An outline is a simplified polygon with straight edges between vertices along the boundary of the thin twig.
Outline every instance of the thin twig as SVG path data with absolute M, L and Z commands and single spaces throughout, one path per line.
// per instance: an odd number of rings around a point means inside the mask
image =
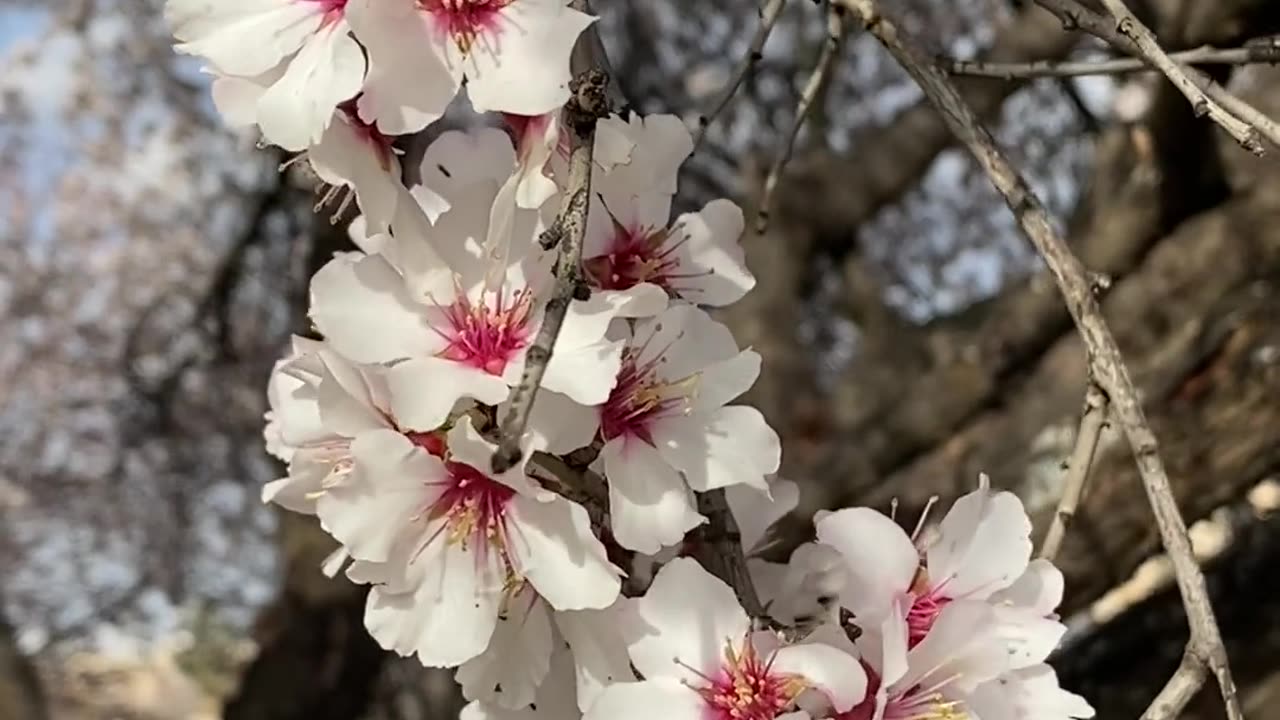
M 698 147 L 710 125 L 729 104 L 743 83 L 752 73 L 763 56 L 763 48 L 779 18 L 786 0 L 765 0 L 764 5 L 758 10 L 759 24 L 746 54 L 736 68 L 729 82 L 712 108 L 708 113 L 699 116 L 699 126 L 694 134 L 694 149 Z
M 1073 449 L 1067 461 L 1064 489 L 1048 532 L 1041 547 L 1039 557 L 1051 561 L 1056 557 L 1086 489 L 1090 470 L 1106 420 L 1109 402 L 1104 392 L 1091 380 L 1086 391 L 1083 410 Z
M 1204 684 L 1206 677 L 1206 663 L 1194 655 L 1190 646 L 1185 649 L 1180 665 L 1141 717 L 1141 720 L 1172 720 L 1179 717 L 1182 711 Z
M 1114 21 L 1094 13 L 1074 0 L 1036 0 L 1037 4 L 1057 17 L 1068 30 L 1080 29 L 1103 40 L 1116 49 L 1138 57 L 1151 65 L 1150 61 L 1132 37 L 1119 31 Z M 1233 94 L 1202 71 L 1189 66 L 1182 68 L 1184 73 L 1203 94 L 1245 122 L 1260 135 L 1265 137 L 1274 145 L 1280 148 L 1280 126 L 1244 100 Z M 1247 148 L 1259 155 L 1262 148 L 1260 143 L 1255 148 Z
M 1045 60 L 1022 63 L 1012 63 L 963 60 L 939 56 L 934 59 L 942 69 L 953 75 L 1002 79 L 1056 77 L 1060 78 L 1129 73 L 1152 70 L 1142 58 L 1116 58 L 1076 61 L 1057 61 Z M 1170 58 L 1186 65 L 1228 65 L 1273 64 L 1280 63 L 1280 47 L 1265 45 L 1248 45 L 1240 48 L 1221 49 L 1208 46 L 1169 54 Z
M 1198 115 L 1206 115 L 1230 134 L 1240 145 L 1256 155 L 1262 155 L 1265 151 L 1258 130 L 1224 108 L 1204 92 L 1199 84 L 1188 75 L 1183 66 L 1171 58 L 1158 43 L 1153 33 L 1133 15 L 1122 0 L 1101 0 L 1102 5 L 1109 11 L 1117 23 L 1118 31 L 1132 40 L 1136 45 L 1141 56 L 1162 72 L 1169 80 L 1192 104 L 1194 112 Z
M 827 33 L 817 62 L 801 94 L 791 126 L 784 141 L 783 147 L 775 161 L 766 179 L 757 217 L 756 232 L 762 235 L 767 229 L 771 200 L 784 169 L 791 158 L 796 140 L 813 106 L 817 100 L 838 57 L 844 34 L 844 7 L 832 4 L 827 11 Z
M 589 202 L 596 122 L 610 113 L 605 90 L 609 81 L 601 70 L 588 70 L 572 81 L 572 95 L 564 110 L 564 125 L 569 133 L 570 158 L 568 179 L 558 215 L 539 240 L 545 249 L 559 246 L 555 266 L 555 283 L 544 311 L 542 323 L 534 342 L 527 351 L 526 363 L 520 383 L 512 393 L 510 407 L 501 422 L 499 444 L 491 460 L 494 473 L 504 472 L 518 463 L 522 455 L 520 444 L 536 397 L 570 304 L 585 289 L 581 276 L 581 257 Z
M 1207 76 L 1197 71 L 1193 76 L 1201 85 L 1207 94 L 1225 108 L 1258 130 L 1273 146 L 1280 148 L 1280 125 L 1247 102 Z
M 903 36 L 895 25 L 880 12 L 878 0 L 839 0 L 859 14 L 865 26 L 877 37 L 937 107 L 948 126 L 970 150 L 1011 209 L 1019 225 L 1051 271 L 1088 352 L 1091 373 L 1110 400 L 1115 417 L 1130 444 L 1165 549 L 1171 559 L 1191 630 L 1186 657 L 1212 670 L 1217 678 L 1229 720 L 1243 718 L 1219 629 L 1208 595 L 1204 577 L 1195 559 L 1185 523 L 1179 511 L 1155 438 L 1140 402 L 1138 392 L 1103 315 L 1088 274 L 1053 225 L 1046 210 L 1016 169 L 1009 163 L 947 75 L 916 44 Z M 1166 707 L 1151 707 L 1146 720 L 1173 720 L 1190 694 L 1179 692 Z M 1197 684 L 1192 676 L 1184 684 Z

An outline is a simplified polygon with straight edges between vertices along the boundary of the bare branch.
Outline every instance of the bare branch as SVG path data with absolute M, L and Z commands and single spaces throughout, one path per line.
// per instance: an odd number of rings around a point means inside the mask
M 827 34 L 817 62 L 801 94 L 792 123 L 781 150 L 766 179 L 757 217 L 756 232 L 762 235 L 767 229 L 769 208 L 781 175 L 792 155 L 796 139 L 810 112 L 822 91 L 839 54 L 844 34 L 844 8 L 839 5 L 831 5 L 827 14 Z
M 695 538 L 698 543 L 697 557 L 707 570 L 733 588 L 745 611 L 755 621 L 765 620 L 765 611 L 756 591 L 747 567 L 739 529 L 726 500 L 723 488 L 698 494 L 698 510 L 708 518 L 708 523 L 695 531 Z
M 1225 108 L 1255 128 L 1274 146 L 1280 148 L 1280 125 L 1247 102 L 1206 76 L 1201 75 L 1197 80 L 1205 80 L 1202 86 L 1207 94 Z
M 1139 58 L 1113 58 L 1098 60 L 1070 61 L 1039 61 L 1023 63 L 1009 63 L 962 60 L 938 56 L 935 62 L 946 72 L 955 75 L 1001 79 L 1026 79 L 1046 77 L 1072 77 L 1128 73 L 1150 71 L 1148 63 Z M 1171 59 L 1186 65 L 1228 65 L 1273 64 L 1280 63 L 1280 47 L 1268 45 L 1247 45 L 1239 48 L 1220 49 L 1207 46 L 1168 54 Z
M 839 0 L 859 14 L 864 24 L 916 81 L 950 127 L 973 154 L 1052 273 L 1090 356 L 1090 369 L 1113 406 L 1115 416 L 1130 445 L 1165 548 L 1172 561 L 1190 628 L 1186 657 L 1211 669 L 1217 677 L 1229 720 L 1238 720 L 1243 717 L 1219 628 L 1210 603 L 1204 577 L 1194 557 L 1185 522 L 1179 512 L 1159 450 L 1128 369 L 1094 295 L 1088 273 L 1054 227 L 1044 206 L 1014 167 L 1007 160 L 949 78 L 880 11 L 878 0 Z M 1188 700 L 1191 694 L 1179 691 L 1167 707 L 1149 709 L 1147 720 L 1171 720 L 1181 711 L 1176 702 Z M 1186 684 L 1196 684 L 1193 677 Z
M 1134 16 L 1121 0 L 1100 0 L 1115 19 L 1119 32 L 1133 40 L 1142 57 L 1164 74 L 1169 80 L 1191 103 L 1196 115 L 1206 115 L 1230 134 L 1240 145 L 1256 155 L 1261 155 L 1265 152 L 1258 130 L 1225 109 L 1217 102 L 1206 95 L 1200 85 L 1188 75 L 1183 67 L 1169 56 L 1158 43 L 1153 33 Z
M 699 126 L 694 135 L 694 149 L 699 146 L 709 126 L 728 105 L 747 77 L 751 75 L 762 56 L 763 48 L 780 16 L 783 9 L 785 0 L 766 0 L 758 12 L 760 21 L 747 53 L 736 68 L 732 77 L 713 107 L 708 113 L 699 117 Z
M 1051 525 L 1042 545 L 1039 557 L 1051 561 L 1056 557 L 1086 489 L 1089 473 L 1106 419 L 1109 402 L 1106 396 L 1096 384 L 1090 382 L 1086 391 L 1084 406 L 1073 449 L 1067 462 L 1063 493 L 1061 497 Z
M 572 95 L 564 110 L 564 127 L 569 133 L 570 148 L 569 175 L 558 215 L 539 240 L 545 249 L 559 246 L 555 267 L 555 283 L 545 309 L 541 326 L 533 344 L 527 351 L 526 363 L 520 383 L 513 391 L 510 406 L 500 425 L 499 445 L 491 460 L 493 471 L 499 474 L 513 467 L 522 457 L 520 441 L 524 434 L 531 411 L 570 303 L 586 289 L 581 277 L 581 256 L 589 204 L 596 122 L 610 113 L 605 90 L 609 81 L 602 71 L 590 70 L 578 76 L 572 83 Z
M 1081 29 L 1107 42 L 1115 48 L 1140 58 L 1154 67 L 1134 38 L 1118 30 L 1115 22 L 1094 13 L 1074 0 L 1036 0 L 1037 4 L 1054 15 L 1069 29 Z M 1199 91 L 1248 125 L 1253 131 L 1254 140 L 1260 135 L 1280 148 L 1280 126 L 1242 99 L 1236 96 L 1203 72 L 1190 66 L 1179 68 Z M 1244 146 L 1257 154 L 1261 154 L 1261 143 L 1255 147 Z M 1265 48 L 1276 46 L 1268 43 L 1250 45 Z M 1205 106 L 1196 105 L 1197 110 L 1203 110 Z
M 1181 712 L 1203 685 L 1206 679 L 1206 664 L 1197 658 L 1188 647 L 1185 651 L 1179 666 L 1142 716 L 1140 720 L 1173 720 L 1181 715 Z

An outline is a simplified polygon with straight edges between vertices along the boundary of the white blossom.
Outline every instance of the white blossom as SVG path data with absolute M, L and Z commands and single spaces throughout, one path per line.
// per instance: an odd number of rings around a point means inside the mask
M 993 491 L 984 486 L 960 498 L 943 519 L 936 538 L 921 552 L 902 528 L 890 518 L 870 508 L 850 508 L 821 516 L 816 523 L 819 541 L 836 549 L 844 559 L 848 580 L 840 602 L 867 624 L 879 623 L 899 604 L 904 609 L 911 645 L 920 642 L 929 631 L 941 610 L 956 599 L 986 600 L 1015 584 L 1028 569 L 1032 547 L 1030 539 L 1031 523 L 1019 499 L 1011 493 Z M 1040 565 L 1035 572 L 1051 572 Z M 1045 611 L 1031 614 L 1042 619 Z
M 219 74 L 241 78 L 270 78 L 255 101 L 252 116 L 269 141 L 294 152 L 319 142 L 338 105 L 356 96 L 365 78 L 366 64 L 363 51 L 350 34 L 346 16 L 346 0 L 168 0 L 164 12 L 176 38 L 181 41 L 176 47 L 181 52 L 204 57 Z
M 539 486 L 526 476 L 523 463 L 498 476 L 485 470 L 495 447 L 479 435 L 466 415 L 448 433 L 442 457 L 414 444 L 402 434 L 386 431 L 364 435 L 351 448 L 357 471 L 347 482 L 326 492 L 317 502 L 316 511 L 324 528 L 343 544 L 357 561 L 347 572 L 354 581 L 376 584 L 369 594 L 365 623 L 382 647 L 407 655 L 416 653 L 423 665 L 456 666 L 483 654 L 496 632 L 499 617 L 527 597 L 518 592 L 526 582 L 555 609 L 606 608 L 618 596 L 620 572 L 607 560 L 604 548 L 592 533 L 585 509 Z
M 765 720 L 809 717 L 795 707 L 798 697 L 809 691 L 817 691 L 835 711 L 846 711 L 863 698 L 867 680 L 856 658 L 827 644 L 813 643 L 783 646 L 770 633 L 750 633 L 750 622 L 728 586 L 712 576 L 691 559 L 677 558 L 662 568 L 644 597 L 633 602 L 626 629 L 628 653 L 644 681 L 615 684 L 604 690 L 587 711 L 586 720 L 636 720 L 658 717 L 671 720 Z
M 513 254 L 505 265 L 496 268 L 484 251 L 484 243 L 495 226 L 491 218 L 499 212 L 492 183 L 480 183 L 488 188 L 466 194 L 467 202 L 453 205 L 425 230 L 432 238 L 397 231 L 393 251 L 356 258 L 336 257 L 313 279 L 311 316 L 317 327 L 339 351 L 364 363 L 396 363 L 388 375 L 397 412 L 421 428 L 440 424 L 463 397 L 492 405 L 500 404 L 522 375 L 526 355 L 542 322 L 545 290 L 551 285 L 546 259 L 529 253 L 538 227 L 536 213 L 512 209 Z M 544 386 L 584 404 L 602 403 L 608 396 L 620 363 L 621 342 L 604 337 L 617 309 L 599 299 L 572 302 L 544 377 Z
M 613 536 L 622 546 L 649 554 L 679 542 L 687 531 L 705 520 L 696 510 L 692 491 L 706 491 L 743 483 L 766 489 L 766 476 L 776 471 L 780 460 L 780 440 L 756 408 L 727 404 L 749 389 L 758 375 L 760 358 L 753 350 L 739 351 L 728 329 L 694 306 L 674 305 L 657 317 L 637 323 L 633 329 L 614 325 L 626 342 L 617 379 L 606 401 L 594 410 L 601 441 L 600 464 L 608 480 Z
M 306 158 L 318 177 L 333 188 L 325 198 L 349 192 L 364 213 L 366 231 L 384 232 L 390 225 L 397 206 L 408 194 L 401 184 L 401 167 L 397 151 L 390 138 L 359 118 L 353 101 L 345 101 L 330 111 L 332 118 L 317 137 L 294 150 L 305 150 Z M 212 90 L 215 106 L 232 127 L 249 127 L 259 120 L 254 111 L 268 87 L 263 78 L 247 78 L 221 76 L 214 79 Z M 263 133 L 270 140 L 274 140 L 264 126 Z M 339 209 L 346 209 L 346 199 L 339 204 Z
M 659 313 L 665 307 L 667 296 L 700 305 L 723 306 L 735 302 L 753 287 L 756 280 L 747 268 L 739 242 L 744 229 L 743 213 L 735 203 L 724 199 L 712 201 L 696 212 L 684 213 L 672 223 L 669 216 L 679 167 L 692 148 L 692 139 L 682 123 L 673 116 L 658 115 L 600 124 L 615 130 L 634 145 L 628 162 L 616 165 L 597 180 L 584 243 L 584 271 L 592 286 L 607 294 L 617 293 L 626 298 L 622 314 L 639 318 Z
M 867 697 L 852 710 L 836 716 L 837 720 L 871 720 L 875 718 L 916 718 L 971 717 L 1010 720 L 1025 718 L 1060 720 L 1092 717 L 1093 711 L 1083 699 L 1059 689 L 1055 673 L 1046 665 L 1026 662 L 1020 649 L 1011 649 L 1004 640 L 1004 625 L 995 607 L 980 601 L 958 600 L 942 609 L 929 633 L 919 643 L 908 649 L 909 627 L 900 607 L 881 627 L 865 629 L 856 645 L 870 681 Z
M 369 53 L 369 74 L 360 103 L 361 114 L 387 133 L 400 134 L 417 131 L 441 116 L 466 78 L 470 102 L 478 112 L 497 111 L 532 116 L 548 113 L 569 99 L 569 56 L 576 39 L 594 18 L 567 7 L 567 0 L 352 0 L 347 10 L 352 28 Z
M 561 647 L 552 654 L 546 676 L 540 686 L 533 703 L 526 707 L 514 709 L 484 701 L 472 701 L 460 713 L 459 720 L 578 720 L 582 717 L 576 705 L 573 657 L 567 649 Z

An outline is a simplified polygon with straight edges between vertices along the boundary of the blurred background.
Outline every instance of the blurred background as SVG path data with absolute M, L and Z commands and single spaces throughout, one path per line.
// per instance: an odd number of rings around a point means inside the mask
M 222 128 L 197 63 L 173 55 L 158 0 L 0 0 L 0 720 L 442 720 L 458 713 L 449 677 L 382 653 L 361 629 L 362 592 L 317 572 L 329 540 L 307 521 L 261 505 L 258 488 L 282 471 L 262 450 L 265 376 L 292 332 L 302 332 L 308 275 L 347 244 L 344 224 L 314 213 L 314 178 L 276 171 L 282 157 Z M 747 256 L 760 285 L 722 317 L 766 358 L 763 376 L 750 396 L 784 437 L 784 475 L 804 484 L 804 509 L 900 501 L 899 515 L 912 521 L 933 494 L 947 499 L 972 488 L 980 471 L 1022 496 L 1042 532 L 1057 499 L 1086 384 L 1084 353 L 1053 287 L 992 190 L 912 84 L 868 35 L 850 34 L 774 198 L 767 232 L 751 232 L 765 175 L 781 149 L 826 32 L 820 7 L 789 1 L 754 74 L 710 130 L 682 178 L 682 209 L 728 195 L 748 210 Z M 1280 718 L 1280 283 L 1280 159 L 1248 157 L 1153 75 L 1078 79 L 964 79 L 963 88 L 1047 203 L 1105 292 L 1105 309 L 1137 378 L 1209 579 L 1250 718 Z M 1069 582 L 1063 613 L 1073 629 L 1054 661 L 1067 687 L 1088 696 L 1104 719 L 1136 718 L 1178 663 L 1187 629 L 1126 445 L 1107 432 L 1088 496 L 1059 558 Z M 756 0 L 596 0 L 603 38 L 624 94 L 638 111 L 679 113 L 693 125 L 719 96 L 757 27 Z M 944 56 L 1013 62 L 1097 58 L 1108 51 L 1019 0 L 897 0 L 900 18 Z M 1263 0 L 1128 0 L 1169 49 L 1236 45 L 1280 31 L 1280 4 Z M 1275 118 L 1280 116 L 1280 68 L 1210 68 L 1210 72 Z M 412 157 L 441 129 L 478 122 L 464 108 L 404 147 Z M 1212 683 L 1187 716 L 1211 720 L 1222 715 Z M 799 518 L 782 530 L 779 553 L 805 538 Z

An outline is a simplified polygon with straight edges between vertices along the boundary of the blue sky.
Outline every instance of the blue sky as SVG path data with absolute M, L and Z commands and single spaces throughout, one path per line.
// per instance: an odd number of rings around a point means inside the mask
M 0 9 L 0 52 L 7 51 L 15 41 L 33 34 L 44 28 L 48 21 L 49 15 L 47 9 L 31 7 L 9 7 Z

